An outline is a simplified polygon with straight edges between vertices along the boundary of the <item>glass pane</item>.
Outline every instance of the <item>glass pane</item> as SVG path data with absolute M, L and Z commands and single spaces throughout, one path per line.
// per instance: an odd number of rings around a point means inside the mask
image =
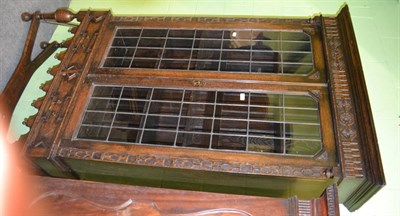
M 192 60 L 190 64 L 190 70 L 218 70 L 219 66 L 219 62 L 201 61 L 194 61 Z
M 118 100 L 108 99 L 91 99 L 87 108 L 87 110 L 104 111 L 113 111 L 116 109 L 118 102 Z
M 282 137 L 283 132 L 282 127 L 283 129 L 283 124 L 279 123 L 266 122 L 262 122 L 250 121 L 249 124 L 249 135 L 257 136 L 272 137 Z
M 281 72 L 280 67 L 281 66 L 277 63 L 255 63 L 253 62 L 251 66 L 251 72 L 258 73 L 279 73 Z
M 166 45 L 166 47 L 171 48 L 192 48 L 193 42 L 193 40 L 185 39 L 168 39 Z
M 248 93 L 234 92 L 218 92 L 217 95 L 217 103 L 232 104 L 236 104 L 247 105 L 248 103 Z
M 189 61 L 170 60 L 162 60 L 160 65 L 160 69 L 187 69 L 189 64 Z
M 265 62 L 269 62 L 270 64 L 274 64 L 274 62 L 280 62 L 279 53 L 275 52 L 265 51 L 253 51 L 251 60 L 254 61 Z
M 165 37 L 167 34 L 168 30 L 166 29 L 143 29 L 142 35 L 140 36 L 145 37 Z
M 312 141 L 294 140 L 287 140 L 286 144 L 286 148 L 287 154 L 306 155 L 315 155 L 321 148 L 321 142 L 319 141 Z
M 285 102 L 284 102 L 286 107 L 291 107 L 296 108 L 294 107 L 308 108 L 312 108 L 316 109 L 318 106 L 317 102 L 309 96 L 301 95 L 285 95 Z
M 232 71 L 245 72 L 249 72 L 250 63 L 238 62 L 221 62 L 220 70 L 223 71 Z
M 272 97 L 280 97 L 281 95 L 266 94 L 262 94 L 252 93 L 250 97 L 250 105 L 253 106 L 267 106 L 272 105 L 269 98 Z
M 104 67 L 114 67 L 129 68 L 131 63 L 132 59 L 120 58 L 107 58 L 104 64 Z
M 256 32 L 249 31 L 237 30 L 233 30 L 231 31 L 225 31 L 224 34 L 224 38 L 227 39 L 245 39 L 249 40 L 256 37 Z
M 212 49 L 216 50 L 220 50 L 221 48 L 221 46 L 222 40 L 202 40 L 196 39 L 194 44 L 194 48 Z
M 152 99 L 155 100 L 160 100 L 177 101 L 182 101 L 183 94 L 183 90 L 167 89 L 154 89 Z
M 180 105 L 179 103 L 159 102 L 152 102 L 150 108 L 149 113 L 152 114 L 158 114 L 175 115 L 179 115 L 180 111 Z
M 125 57 L 132 58 L 135 50 L 134 48 L 111 48 L 109 51 L 109 52 L 108 56 L 111 57 Z
M 210 133 L 211 131 L 212 123 L 212 119 L 211 119 L 191 118 L 181 117 L 179 127 L 179 131 L 181 132 L 185 131 L 186 132 L 199 132 Z
M 317 110 L 313 110 L 293 109 L 285 109 L 285 120 L 288 122 L 295 122 L 312 123 L 319 124 L 319 111 Z
M 247 119 L 248 117 L 248 107 L 246 106 L 241 106 L 223 105 L 217 105 L 216 108 L 215 117 L 219 118 L 223 118 L 242 119 Z
M 215 101 L 215 91 L 202 91 L 190 90 L 186 90 L 185 93 L 184 102 L 189 102 L 208 103 L 214 103 Z
M 303 63 L 312 63 L 313 61 L 313 57 L 311 53 L 285 53 L 286 54 L 282 55 L 283 57 L 283 62 L 291 62 L 296 63 L 294 62 Z
M 282 140 L 278 139 L 269 138 L 251 137 L 252 136 L 248 137 L 248 151 L 256 152 L 275 153 L 283 153 L 283 149 Z
M 176 146 L 186 147 L 203 148 L 209 148 L 210 138 L 211 136 L 207 134 L 202 134 L 184 133 L 178 133 L 176 144 Z
M 91 125 L 102 125 L 107 126 L 111 125 L 112 120 L 113 118 L 113 114 L 111 113 L 92 112 L 91 112 L 86 112 L 86 113 L 83 119 L 82 124 Z
M 310 73 L 313 69 L 313 67 L 312 65 L 298 64 L 284 64 L 283 67 L 283 72 L 289 74 L 306 74 Z
M 139 100 L 149 99 L 151 91 L 151 89 L 147 88 L 140 88 L 128 87 L 124 87 L 124 89 L 121 98 L 134 99 L 141 99 Z
M 310 42 L 282 42 L 282 50 L 285 51 L 298 51 L 311 52 L 311 46 Z
M 165 39 L 155 39 L 145 38 L 141 38 L 139 42 L 139 45 L 137 46 L 144 47 L 163 47 L 165 42 Z
M 227 136 L 217 135 L 213 135 L 212 138 L 212 148 L 215 149 L 235 150 L 239 150 L 243 151 L 246 150 L 246 142 L 247 138 L 244 136 Z
M 146 123 L 145 128 L 154 129 L 172 130 L 176 130 L 178 122 L 178 117 L 157 116 L 148 116 L 146 120 Z
M 205 59 L 215 60 L 219 60 L 221 52 L 218 50 L 194 50 L 192 54 L 192 58 L 193 60 L 200 59 L 204 60 Z
M 319 125 L 315 125 L 295 124 L 287 124 L 286 131 L 285 130 L 286 137 L 293 139 L 320 139 L 320 127 Z
M 191 55 L 191 51 L 189 50 L 185 50 L 171 49 L 167 49 L 169 50 L 165 50 L 163 57 L 164 58 L 182 59 L 190 59 Z
M 193 38 L 194 36 L 195 30 L 170 30 L 168 36 L 168 37 L 172 38 L 170 37 L 177 38 Z
M 136 37 L 140 36 L 141 30 L 142 29 L 118 29 L 116 34 L 117 36 L 132 37 Z
M 136 113 L 144 113 L 145 109 L 145 106 L 147 106 L 145 101 L 141 101 L 125 100 L 121 100 L 118 107 L 118 112 Z
M 158 66 L 159 60 L 154 60 L 138 59 L 134 59 L 131 66 L 133 68 L 157 68 Z
M 131 47 L 135 47 L 137 46 L 138 38 L 115 38 L 112 44 L 112 46 L 116 46 Z
M 94 89 L 93 94 L 92 92 L 92 97 L 97 97 L 114 98 L 119 98 L 120 94 L 122 88 L 121 87 L 117 87 L 109 86 L 111 87 L 105 86 L 96 86 Z
M 310 41 L 310 37 L 306 34 L 303 32 L 282 32 L 282 40 L 287 41 Z
M 283 109 L 282 108 L 264 107 L 250 107 L 250 114 L 249 116 L 251 120 L 255 120 L 274 121 L 278 121 L 282 119 L 283 111 Z
M 109 141 L 122 142 L 135 143 L 139 143 L 140 135 L 140 130 L 130 129 L 113 128 L 110 133 Z
M 247 132 L 247 122 L 245 121 L 224 120 L 216 120 L 218 119 L 214 120 L 214 133 L 229 134 L 241 134 L 245 135 Z
M 280 32 L 272 31 L 261 31 L 253 30 L 253 35 L 257 35 L 257 37 L 256 38 L 260 40 L 280 40 L 281 37 L 280 36 L 281 33 Z
M 140 115 L 122 114 L 117 114 L 115 117 L 113 125 L 113 127 L 119 127 L 136 128 L 140 128 L 142 123 L 144 120 L 144 115 Z
M 213 117 L 214 109 L 214 105 L 196 104 L 184 104 L 182 108 L 182 116 L 189 116 L 206 117 Z
M 161 57 L 162 49 L 151 49 L 139 48 L 136 50 L 135 57 L 135 58 L 139 57 L 150 58 L 157 58 Z
M 250 52 L 248 51 L 224 51 L 223 50 L 221 59 L 224 60 L 230 60 L 245 61 L 249 61 L 250 59 Z
M 175 136 L 176 132 L 157 131 L 145 130 L 143 133 L 142 144 L 146 144 L 163 145 L 167 145 L 171 146 L 174 144 Z
M 196 34 L 196 38 L 217 38 L 222 39 L 223 33 L 223 31 L 213 30 L 197 30 Z
M 78 133 L 77 138 L 86 139 L 105 140 L 107 137 L 110 129 L 109 128 L 101 127 L 85 126 L 81 126 Z

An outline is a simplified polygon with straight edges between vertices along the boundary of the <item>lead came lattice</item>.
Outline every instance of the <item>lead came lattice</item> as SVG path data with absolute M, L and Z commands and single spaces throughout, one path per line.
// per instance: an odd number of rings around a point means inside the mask
M 75 138 L 79 139 L 130 144 L 144 144 L 208 149 L 212 149 L 289 154 L 313 155 L 321 149 L 320 122 L 318 115 L 318 105 L 311 97 L 303 95 L 290 95 L 266 93 L 217 91 L 165 88 L 136 87 L 120 86 L 94 86 L 94 88 L 78 131 Z
M 297 32 L 249 30 L 213 30 L 191 29 L 164 29 L 118 28 L 103 65 L 107 68 L 137 68 L 160 69 L 191 70 L 221 71 L 238 72 L 261 73 L 306 74 L 313 70 L 313 58 L 310 37 L 303 32 Z

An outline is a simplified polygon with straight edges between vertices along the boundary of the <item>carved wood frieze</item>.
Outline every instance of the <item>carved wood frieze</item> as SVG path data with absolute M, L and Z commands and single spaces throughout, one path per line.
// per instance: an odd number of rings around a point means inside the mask
M 258 23 L 279 24 L 306 25 L 313 25 L 316 24 L 310 20 L 312 19 L 285 19 L 263 18 L 234 18 L 212 17 L 156 17 L 148 16 L 144 17 L 124 16 L 116 16 L 112 18 L 112 22 L 130 22 L 151 21 L 174 22 L 191 22 L 214 23 Z
M 177 158 L 153 155 L 133 155 L 117 153 L 98 152 L 94 151 L 75 148 L 61 147 L 56 155 L 63 158 L 78 159 L 121 163 L 126 164 L 173 168 L 223 172 L 247 174 L 269 175 L 274 176 L 303 177 L 326 178 L 327 168 L 322 166 L 313 166 L 308 168 L 303 166 L 284 166 L 255 163 L 242 163 L 233 161 L 211 160 L 205 160 L 193 157 L 183 158 Z
M 355 114 L 355 109 L 354 109 L 352 96 L 350 93 L 350 82 L 347 73 L 349 73 L 345 62 L 341 40 L 339 36 L 339 31 L 337 26 L 337 22 L 335 18 L 324 18 L 325 30 L 327 41 L 327 48 L 330 61 L 329 66 L 331 84 L 333 92 L 332 97 L 333 97 L 334 105 L 333 109 L 335 113 L 336 123 L 338 151 L 341 151 L 341 156 L 344 163 L 342 164 L 343 168 L 343 175 L 347 177 L 352 177 L 359 178 L 364 176 L 363 166 L 361 158 L 359 138 L 358 132 L 356 127 Z

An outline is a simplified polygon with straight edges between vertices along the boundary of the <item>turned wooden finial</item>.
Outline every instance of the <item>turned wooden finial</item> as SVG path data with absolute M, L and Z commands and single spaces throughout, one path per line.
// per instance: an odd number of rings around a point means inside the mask
M 27 21 L 26 22 L 31 20 L 32 18 L 32 14 L 28 13 L 29 12 L 25 12 L 21 14 L 21 18 L 23 21 Z
M 31 14 L 27 12 L 22 13 L 21 15 L 21 19 L 24 21 L 31 21 L 34 15 L 37 19 L 48 20 L 55 20 L 56 22 L 65 23 L 71 22 L 72 20 L 76 18 L 76 15 L 72 12 L 66 8 L 59 8 L 53 13 L 42 13 L 36 12 L 33 14 Z
M 47 48 L 50 44 L 50 43 L 46 41 L 42 41 L 40 44 L 40 47 L 43 49 Z
M 54 14 L 54 18 L 57 22 L 61 22 L 65 23 L 70 22 L 75 18 L 76 18 L 74 13 L 65 8 L 59 8 L 61 9 L 57 9 Z

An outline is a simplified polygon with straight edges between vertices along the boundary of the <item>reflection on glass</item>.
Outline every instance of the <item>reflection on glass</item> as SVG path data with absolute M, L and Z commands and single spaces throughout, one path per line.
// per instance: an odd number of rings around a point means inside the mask
M 318 104 L 313 98 L 307 95 L 221 91 L 182 89 L 153 88 L 143 87 L 95 86 L 76 136 L 80 139 L 86 139 L 109 142 L 149 144 L 195 148 L 228 150 L 282 154 L 307 155 L 315 155 L 321 150 L 322 142 Z
M 264 73 L 303 74 L 309 74 L 313 69 L 313 57 L 311 43 L 311 38 L 303 32 L 291 32 L 264 30 L 229 30 L 175 29 L 119 29 L 114 38 L 103 66 L 108 67 L 165 69 L 222 71 L 233 72 Z M 184 60 L 186 61 L 173 61 L 170 59 Z
M 281 148 L 281 140 L 277 139 L 260 137 L 250 137 L 252 136 L 248 137 L 248 151 L 254 152 L 277 153 L 283 153 L 283 148 Z
M 219 135 L 216 135 L 212 136 L 212 148 L 215 149 L 234 150 L 245 151 L 246 149 L 246 142 L 247 138 L 244 136 L 233 136 Z
M 111 141 L 118 142 L 122 142 L 135 143 L 139 142 L 140 135 L 140 131 L 135 129 L 117 128 L 113 128 L 110 133 L 109 138 L 108 140 Z
M 88 111 L 85 115 L 83 119 L 82 124 L 89 125 L 97 125 L 102 126 L 102 125 L 106 126 L 110 126 L 113 118 L 113 114 L 111 113 L 92 112 Z
M 77 136 L 82 139 L 90 139 L 101 140 L 105 140 L 107 137 L 108 133 L 110 129 L 108 128 L 103 127 L 87 126 L 81 126 L 80 128 Z
M 168 145 L 170 146 L 174 144 L 175 138 L 175 132 L 159 131 L 158 131 L 147 130 L 143 132 L 143 136 L 141 142 L 143 144 L 166 145 Z
M 210 137 L 212 137 L 208 134 L 204 134 L 184 133 L 178 133 L 177 139 L 176 142 L 176 146 L 183 147 L 202 148 L 209 148 Z

